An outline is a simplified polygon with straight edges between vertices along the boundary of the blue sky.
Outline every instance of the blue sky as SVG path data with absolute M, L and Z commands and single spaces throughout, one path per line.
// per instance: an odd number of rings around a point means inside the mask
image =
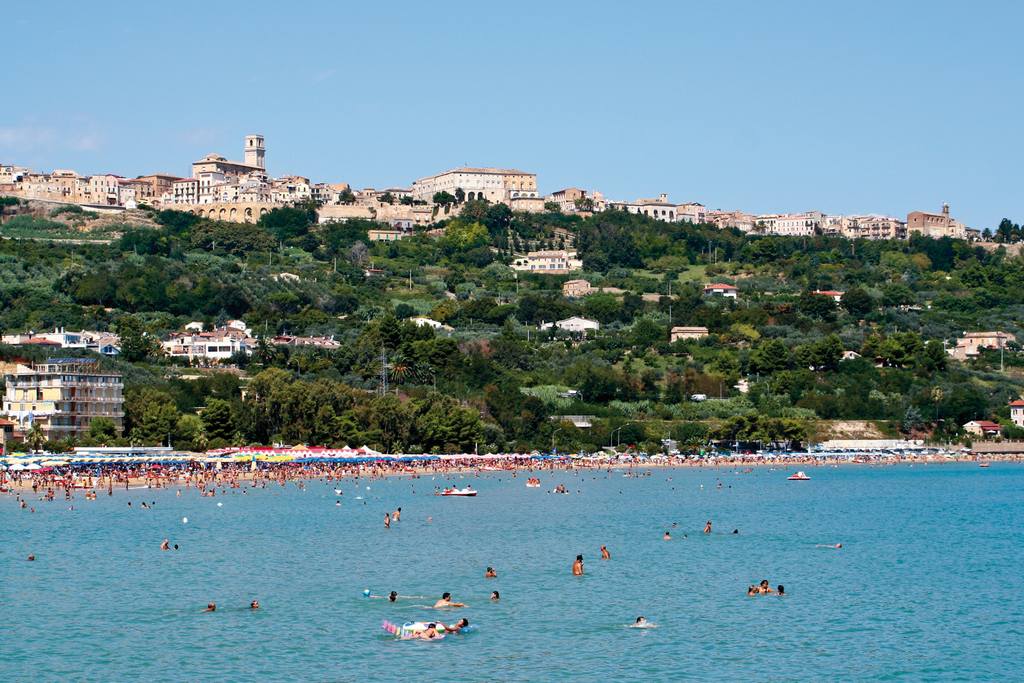
M 417 177 L 462 164 L 516 167 L 536 172 L 542 192 L 572 185 L 601 190 L 608 198 L 627 199 L 667 192 L 671 199 L 757 212 L 817 209 L 832 213 L 877 212 L 900 215 L 950 202 L 953 215 L 976 227 L 992 227 L 1004 216 L 1024 221 L 1024 52 L 1020 44 L 1024 2 L 632 2 L 235 3 L 178 1 L 174 3 L 21 3 L 4 9 L 4 68 L 0 112 L 0 161 L 46 170 L 71 167 L 83 173 L 189 173 L 189 162 L 210 151 L 240 158 L 243 134 L 260 131 L 267 137 L 267 166 L 272 175 L 303 174 L 317 181 L 349 181 L 354 187 L 407 185 Z

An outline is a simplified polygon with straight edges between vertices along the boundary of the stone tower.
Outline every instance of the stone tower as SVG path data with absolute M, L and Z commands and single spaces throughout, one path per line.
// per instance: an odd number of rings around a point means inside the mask
M 263 136 L 258 134 L 246 135 L 245 142 L 245 155 L 244 160 L 246 165 L 253 166 L 265 169 L 265 149 Z

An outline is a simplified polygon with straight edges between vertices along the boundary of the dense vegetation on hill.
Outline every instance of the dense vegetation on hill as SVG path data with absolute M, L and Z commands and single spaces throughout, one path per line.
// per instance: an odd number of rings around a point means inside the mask
M 667 224 L 619 211 L 586 218 L 556 214 L 513 214 L 504 206 L 469 201 L 458 218 L 438 223 L 442 236 L 420 234 L 394 243 L 369 243 L 367 220 L 317 226 L 313 207 L 276 209 L 255 226 L 210 221 L 175 211 L 152 212 L 157 228 L 124 226 L 110 243 L 80 244 L 0 239 L 0 327 L 5 333 L 57 327 L 118 330 L 126 351 L 114 364 L 127 374 L 127 432 L 137 443 L 167 441 L 186 448 L 269 441 L 372 445 L 391 450 L 595 449 L 616 441 L 655 450 L 666 436 L 693 448 L 710 438 L 773 441 L 814 438 L 824 432 L 821 420 L 871 420 L 885 433 L 952 439 L 961 435 L 960 424 L 975 418 L 1007 420 L 1007 402 L 1024 388 L 1024 360 L 1017 345 L 962 364 L 948 359 L 944 349 L 966 330 L 1005 330 L 1024 340 L 1024 259 L 964 242 L 915 238 L 903 243 L 749 236 L 704 225 Z M 333 336 L 344 343 L 335 351 L 261 345 L 252 356 L 234 359 L 239 372 L 189 371 L 158 355 L 153 341 L 195 319 L 213 325 L 241 317 L 262 337 L 281 333 Z M 581 276 L 603 291 L 572 301 L 560 293 L 566 277 L 517 273 L 508 266 L 514 251 L 576 247 L 585 265 Z M 602 330 L 584 341 L 538 329 L 539 324 L 573 315 L 599 320 Z M 711 335 L 698 341 L 668 343 L 671 325 L 706 325 Z M 701 286 L 710 280 L 738 286 L 737 301 L 705 298 Z M 455 329 L 448 335 L 405 322 L 424 314 Z M 578 429 L 556 415 L 594 415 L 593 428 Z M 1021 229 L 1006 220 L 995 233 L 1011 242 Z M 3 359 L 32 357 L 33 349 L 0 348 Z M 841 303 L 811 292 L 816 289 L 845 291 Z M 111 440 L 105 424 L 91 438 Z M 390 392 L 380 396 L 382 366 Z M 698 403 L 687 399 L 698 392 L 712 398 Z M 856 351 L 861 358 L 842 360 L 843 351 Z M 748 379 L 748 394 L 734 386 Z

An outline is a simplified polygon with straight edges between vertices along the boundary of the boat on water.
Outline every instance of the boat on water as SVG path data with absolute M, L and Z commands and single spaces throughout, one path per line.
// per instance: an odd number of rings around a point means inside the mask
M 787 478 L 787 480 L 792 481 L 807 481 L 811 479 L 806 473 L 802 471 L 798 471 Z
M 477 491 L 469 487 L 466 487 L 461 489 L 455 488 L 446 488 L 439 494 L 442 496 L 450 496 L 473 497 L 477 495 Z

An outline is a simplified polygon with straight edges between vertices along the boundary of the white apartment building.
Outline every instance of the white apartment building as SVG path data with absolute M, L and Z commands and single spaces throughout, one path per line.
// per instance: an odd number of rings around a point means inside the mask
M 464 192 L 466 201 L 481 199 L 497 203 L 505 203 L 514 198 L 538 198 L 536 174 L 512 169 L 461 167 L 416 180 L 413 184 L 412 195 L 414 199 L 432 203 L 435 193 L 444 192 L 454 195 L 459 188 Z
M 608 202 L 607 206 L 612 209 L 623 210 L 633 214 L 644 215 L 665 222 L 679 222 L 702 223 L 707 221 L 707 212 L 705 206 L 696 202 L 688 202 L 679 204 L 669 201 L 667 193 L 662 193 L 656 198 L 643 198 L 630 202 Z
M 766 214 L 758 215 L 755 220 L 756 230 L 772 235 L 799 237 L 812 236 L 820 228 L 824 214 L 817 211 L 811 211 L 794 214 Z

